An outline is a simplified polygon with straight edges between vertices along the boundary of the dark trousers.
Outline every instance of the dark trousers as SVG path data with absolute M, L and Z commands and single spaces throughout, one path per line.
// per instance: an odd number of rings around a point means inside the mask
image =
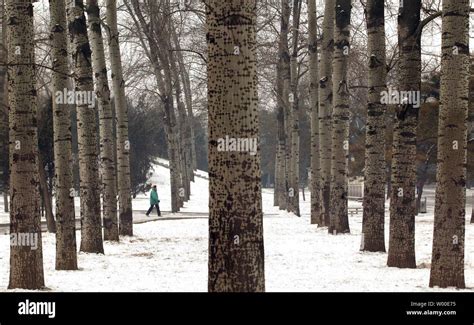
M 155 205 L 151 205 L 146 214 L 149 215 L 152 211 L 154 207 L 156 207 L 158 216 L 161 216 L 161 212 L 159 206 L 159 204 L 153 204 Z

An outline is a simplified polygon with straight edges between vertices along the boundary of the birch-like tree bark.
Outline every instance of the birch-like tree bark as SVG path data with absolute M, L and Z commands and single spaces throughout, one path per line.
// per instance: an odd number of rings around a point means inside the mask
M 186 144 L 186 149 L 190 158 L 188 164 L 191 170 L 188 172 L 190 181 L 194 182 L 194 172 L 197 168 L 196 156 L 195 137 L 194 127 L 193 123 L 194 119 L 193 106 L 193 100 L 191 88 L 191 83 L 189 73 L 184 62 L 184 59 L 179 38 L 176 31 L 176 28 L 172 27 L 171 30 L 174 45 L 176 49 L 176 53 L 177 61 L 179 68 L 180 76 L 182 81 L 187 117 L 186 127 L 187 131 Z M 190 188 L 188 194 L 190 196 Z
M 332 64 L 334 49 L 334 30 L 335 8 L 335 0 L 325 0 L 325 7 L 321 42 L 321 55 L 319 72 L 320 76 L 319 87 L 319 136 L 320 142 L 319 146 L 320 154 L 321 199 L 322 214 L 320 226 L 329 226 L 330 222 L 330 195 L 331 173 L 331 137 L 333 96 L 332 85 Z
M 119 35 L 117 23 L 117 0 L 106 0 L 106 19 L 108 35 L 109 36 L 108 45 L 112 75 L 112 91 L 114 99 L 116 122 L 117 179 L 119 204 L 119 231 L 120 235 L 129 236 L 133 236 L 133 222 L 130 173 L 130 147 L 128 123 L 128 110 L 125 93 L 125 82 L 123 78 L 123 72 L 119 42 Z
M 369 93 L 367 111 L 365 159 L 365 171 L 364 176 L 365 180 L 363 204 L 363 222 L 361 251 L 385 252 L 384 228 L 385 220 L 385 184 L 386 176 L 385 170 L 386 166 L 385 157 L 385 117 L 386 105 L 381 102 L 381 96 L 386 87 L 386 61 L 384 0 L 368 0 L 366 10 L 366 21 L 368 33 L 369 75 L 368 81 Z
M 333 85 L 334 107 L 332 118 L 331 177 L 330 216 L 329 234 L 347 233 L 350 232 L 348 217 L 348 166 L 349 144 L 349 124 L 350 120 L 349 101 L 349 92 L 347 79 L 348 65 L 348 59 L 350 52 L 350 38 L 351 0 L 336 0 L 335 13 L 335 35 L 333 66 Z
M 416 135 L 419 107 L 407 98 L 402 100 L 397 110 L 393 136 L 394 140 L 392 157 L 390 213 L 390 232 L 388 256 L 388 266 L 403 268 L 416 268 L 415 249 L 415 210 L 416 162 Z M 421 84 L 421 47 L 420 38 L 417 32 L 420 21 L 421 0 L 404 1 L 398 17 L 399 75 L 399 96 L 402 91 L 416 94 L 420 92 Z
M 473 134 L 474 136 L 474 56 L 470 55 L 470 69 L 469 92 L 469 118 L 468 137 L 468 138 L 470 142 Z M 474 224 L 474 194 L 472 197 L 471 216 L 470 224 Z
M 450 287 L 465 288 L 464 269 L 465 235 L 466 175 L 467 153 L 467 122 L 469 107 L 469 77 L 470 73 L 469 32 L 469 20 L 470 0 L 443 0 L 442 29 L 441 93 L 438 136 L 438 161 L 433 246 L 430 279 L 430 287 L 438 286 L 443 288 Z
M 321 216 L 321 192 L 320 161 L 319 138 L 319 82 L 318 80 L 319 76 L 317 40 L 317 23 L 316 0 L 308 0 L 308 21 L 309 35 L 308 46 L 310 58 L 310 94 L 311 120 L 311 219 L 311 224 L 323 224 Z
M 8 184 L 9 180 L 8 169 L 9 160 L 8 147 L 9 139 L 8 132 L 9 134 L 8 116 L 7 79 L 7 68 L 6 64 L 7 60 L 6 41 L 6 22 L 4 8 L 4 0 L 0 0 L 0 15 L 1 19 L 0 28 L 0 183 L 4 185 L 2 189 L 3 193 L 2 197 L 4 202 L 4 212 L 9 213 L 8 192 Z
M 54 97 L 53 104 L 54 152 L 55 170 L 56 225 L 56 270 L 77 270 L 77 251 L 75 221 L 74 194 L 70 189 L 74 189 L 73 185 L 72 162 L 72 146 L 70 104 L 60 103 Z M 69 71 L 68 64 L 67 23 L 65 1 L 49 1 L 51 37 L 51 53 L 53 69 L 52 80 L 53 93 L 62 92 L 68 88 L 68 75 Z
M 35 86 L 35 67 L 33 11 L 33 5 L 31 1 L 25 1 L 5 0 L 5 12 L 7 21 L 8 87 L 10 114 L 9 118 L 10 132 L 10 183 L 11 197 L 10 220 L 10 272 L 8 289 L 14 289 L 19 288 L 32 290 L 44 288 L 44 281 L 40 211 L 40 202 L 38 172 L 38 145 L 36 120 L 37 100 L 37 94 Z M 28 236 L 30 245 L 23 246 L 23 242 L 17 241 L 24 236 Z M 11 240 L 17 238 L 16 242 Z
M 300 147 L 299 122 L 299 103 L 298 88 L 299 80 L 298 57 L 299 36 L 300 18 L 302 2 L 301 0 L 293 0 L 293 11 L 292 34 L 292 51 L 290 59 L 290 69 L 291 73 L 290 86 L 292 100 L 290 106 L 289 132 L 291 133 L 291 142 L 289 142 L 291 155 L 290 162 L 289 187 L 289 211 L 294 213 L 295 215 L 300 216 L 299 199 L 299 151 Z
M 258 143 L 259 135 L 256 59 L 256 0 L 233 0 L 229 1 L 211 0 L 206 8 L 207 26 L 207 39 L 209 59 L 208 66 L 209 147 L 209 273 L 208 288 L 210 292 L 261 292 L 265 290 L 264 269 L 263 220 L 261 192 L 260 149 L 254 155 L 249 152 L 236 152 L 229 146 L 228 150 L 219 150 L 218 143 L 227 137 L 240 138 Z
M 99 164 L 98 160 L 99 152 L 97 145 L 96 108 L 91 106 L 85 100 L 80 103 L 76 103 L 79 156 L 81 219 L 81 239 L 80 250 L 89 253 L 104 253 L 102 236 L 100 195 Z M 84 12 L 84 4 L 82 0 L 68 0 L 67 15 L 73 66 L 75 86 L 75 91 L 92 94 L 94 90 L 91 61 L 91 50 L 87 33 L 87 24 Z
M 88 34 L 90 41 L 92 53 L 92 64 L 94 75 L 96 97 L 98 98 L 99 118 L 100 150 L 101 185 L 102 195 L 102 204 L 104 235 L 104 240 L 118 241 L 119 237 L 117 211 L 117 188 L 116 177 L 115 146 L 113 130 L 114 126 L 114 117 L 110 101 L 110 91 L 108 82 L 101 23 L 100 10 L 97 0 L 87 0 L 88 28 Z
M 278 141 L 276 155 L 275 192 L 275 198 L 277 204 L 281 210 L 287 209 L 288 196 L 287 183 L 287 173 L 288 169 L 287 162 L 287 143 L 285 119 L 286 113 L 289 109 L 289 86 L 290 72 L 289 68 L 290 62 L 288 43 L 290 9 L 288 0 L 281 0 L 281 11 L 280 30 L 278 46 L 279 59 L 277 65 L 277 106 Z

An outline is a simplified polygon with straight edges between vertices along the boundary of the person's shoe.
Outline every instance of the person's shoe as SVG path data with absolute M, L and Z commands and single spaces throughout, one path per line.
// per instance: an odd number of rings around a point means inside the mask
M 149 217 L 149 215 L 150 214 L 146 213 L 146 216 Z

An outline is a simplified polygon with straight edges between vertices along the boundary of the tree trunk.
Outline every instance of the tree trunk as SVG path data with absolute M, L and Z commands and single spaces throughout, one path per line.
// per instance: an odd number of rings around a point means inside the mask
M 290 91 L 291 81 L 291 70 L 289 46 L 288 37 L 286 37 L 284 41 L 285 42 L 284 49 L 284 54 L 282 62 L 283 96 L 285 112 L 284 113 L 285 150 L 284 154 L 285 158 L 285 175 L 284 186 L 285 200 L 283 204 L 287 211 L 292 211 L 291 200 L 291 196 L 294 190 L 290 191 L 291 184 L 290 186 L 292 164 L 291 159 L 292 159 L 291 150 L 292 136 L 291 127 L 293 123 L 292 120 L 292 103 L 290 102 L 290 98 L 294 100 L 294 98 Z M 289 18 L 291 14 L 290 8 L 288 3 L 288 25 L 289 23 Z M 286 10 L 285 5 L 283 10 Z
M 179 196 L 180 200 L 180 207 L 183 207 L 185 201 L 189 200 L 190 182 L 189 178 L 188 163 L 189 158 L 188 155 L 188 148 L 190 144 L 188 140 L 189 134 L 188 129 L 188 125 L 185 105 L 182 100 L 183 96 L 181 80 L 179 72 L 179 68 L 177 61 L 176 52 L 169 53 L 169 58 L 173 80 L 173 84 L 175 92 L 177 111 L 177 125 L 176 132 L 178 133 L 177 137 L 178 153 L 179 158 L 180 180 Z M 174 27 L 171 20 L 169 20 L 170 25 L 170 38 L 173 33 Z
M 45 215 L 47 225 L 47 229 L 49 233 L 56 233 L 56 224 L 53 213 L 52 202 L 52 197 L 48 185 L 44 168 L 43 161 L 41 157 L 41 152 L 38 157 L 38 171 L 39 171 L 38 175 L 39 179 L 40 191 L 43 201 L 44 205 Z
M 117 178 L 119 205 L 119 234 L 125 236 L 133 236 L 133 223 L 130 174 L 130 145 L 128 133 L 128 110 L 125 93 L 125 82 L 123 78 L 123 73 L 119 41 L 119 34 L 117 24 L 117 0 L 106 0 L 106 19 L 109 35 L 109 40 L 108 45 L 112 75 L 112 90 L 114 98 L 116 119 L 116 130 L 117 174 Z
M 180 41 L 176 32 L 176 28 L 172 28 L 171 32 L 172 32 L 173 39 L 176 49 L 176 54 L 181 78 L 183 85 L 184 96 L 186 105 L 187 117 L 187 124 L 186 126 L 188 134 L 187 135 L 187 149 L 190 160 L 188 163 L 191 169 L 189 172 L 189 177 L 190 181 L 194 182 L 194 172 L 197 168 L 196 156 L 195 139 L 194 126 L 193 101 L 189 73 L 186 68 L 181 48 Z M 190 191 L 188 194 L 190 195 Z
M 331 165 L 330 221 L 329 230 L 330 234 L 346 233 L 350 232 L 348 217 L 348 166 L 349 144 L 349 123 L 350 119 L 349 104 L 349 93 L 347 79 L 350 34 L 351 0 L 336 0 L 335 15 L 336 13 L 335 26 L 335 37 L 333 67 L 333 84 L 334 110 L 332 116 L 332 145 L 331 154 L 332 158 Z
M 9 166 L 9 139 L 8 132 L 9 134 L 8 101 L 8 93 L 7 89 L 8 85 L 7 76 L 7 68 L 6 64 L 7 54 L 6 45 L 7 47 L 6 34 L 6 29 L 7 27 L 4 10 L 4 0 L 0 0 L 0 15 L 2 19 L 0 26 L 0 189 L 2 190 L 4 199 L 4 212 L 9 213 L 8 198 Z
M 308 43 L 310 59 L 310 97 L 311 119 L 311 180 L 310 184 L 311 192 L 311 224 L 317 224 L 322 225 L 321 200 L 321 195 L 320 160 L 319 137 L 319 105 L 318 80 L 319 76 L 318 61 L 317 36 L 317 23 L 316 0 L 308 0 L 308 20 L 309 36 Z
M 330 222 L 330 205 L 331 163 L 331 126 L 333 101 L 332 80 L 332 64 L 334 49 L 334 30 L 335 8 L 335 0 L 325 0 L 325 6 L 323 28 L 323 32 L 321 42 L 321 56 L 319 74 L 320 74 L 319 89 L 319 136 L 320 142 L 319 146 L 320 152 L 320 166 L 322 210 L 322 218 L 320 226 L 329 226 Z
M 291 194 L 289 198 L 290 208 L 290 212 L 293 212 L 296 216 L 300 217 L 299 198 L 299 149 L 300 145 L 299 124 L 299 106 L 298 85 L 299 81 L 298 56 L 300 15 L 302 2 L 301 0 L 293 0 L 293 15 L 292 38 L 293 36 L 292 52 L 290 60 L 291 77 L 290 84 L 291 93 L 294 101 L 291 104 L 290 112 L 289 131 L 291 133 L 290 152 L 291 152 L 289 184 Z
M 31 1 L 22 1 L 6 0 L 5 8 L 6 18 L 8 22 L 7 31 L 8 73 L 8 84 L 10 115 L 10 177 L 11 195 L 10 230 L 11 241 L 10 246 L 10 275 L 8 289 L 14 289 L 19 288 L 32 290 L 44 288 L 41 222 L 39 213 L 40 207 L 40 202 L 38 172 L 38 150 L 36 117 L 37 99 L 35 84 L 35 70 L 33 10 L 33 5 Z M 28 246 L 21 246 L 26 242 L 20 239 L 26 235 L 30 241 Z M 18 240 L 16 244 L 12 240 L 15 236 Z
M 366 10 L 366 19 L 368 34 L 369 76 L 368 82 L 369 94 L 367 112 L 365 164 L 365 178 L 363 204 L 363 225 L 362 234 L 363 242 L 361 250 L 373 252 L 385 252 L 384 226 L 385 222 L 385 170 L 386 166 L 385 157 L 385 117 L 386 105 L 381 103 L 381 97 L 382 91 L 386 90 L 386 61 L 384 0 L 368 0 Z
M 4 207 L 4 211 L 5 213 L 9 213 L 9 206 L 8 193 L 9 193 L 8 189 L 4 189 L 3 195 Z
M 466 175 L 467 153 L 467 122 L 469 107 L 469 21 L 470 0 L 443 0 L 442 33 L 441 90 L 441 99 L 438 135 L 438 161 L 433 246 L 430 279 L 430 287 L 437 286 L 443 288 L 450 287 L 465 288 L 464 267 L 465 235 Z
M 276 87 L 278 108 L 277 109 L 278 140 L 276 152 L 276 164 L 277 166 L 275 174 L 275 193 L 276 202 L 281 210 L 287 210 L 288 194 L 286 183 L 288 167 L 287 164 L 287 150 L 285 116 L 289 109 L 288 97 L 289 95 L 289 65 L 290 61 L 288 43 L 288 34 L 290 11 L 289 2 L 286 0 L 281 0 L 281 15 L 280 30 L 278 46 L 278 52 L 279 56 L 277 66 L 277 82 Z
M 260 152 L 259 147 L 254 155 L 249 152 L 220 151 L 217 144 L 227 137 L 242 138 L 258 143 L 259 132 L 256 63 L 256 0 L 233 0 L 229 1 L 211 0 L 208 4 L 206 15 L 208 29 L 207 40 L 209 57 L 208 68 L 209 145 L 209 189 L 210 193 L 209 248 L 209 278 L 208 287 L 210 292 L 261 292 L 265 290 L 264 271 L 263 218 L 262 208 L 261 187 Z M 227 35 L 233 35 L 232 39 Z
M 413 104 L 404 99 L 405 103 L 398 106 L 393 136 L 394 142 L 392 160 L 392 187 L 390 205 L 390 234 L 387 266 L 403 268 L 416 268 L 415 249 L 415 202 L 416 168 L 416 133 L 419 109 Z M 419 94 L 421 85 L 421 51 L 420 40 L 417 30 L 420 23 L 420 16 L 421 0 L 413 0 L 405 3 L 400 9 L 398 20 L 399 64 L 399 91 L 408 91 Z
M 84 101 L 81 103 L 76 103 L 79 156 L 81 212 L 81 241 L 80 250 L 84 252 L 93 253 L 104 253 L 102 236 L 100 199 L 99 172 L 97 140 L 96 113 L 95 107 L 89 107 L 88 103 Z M 84 5 L 82 0 L 69 0 L 67 10 L 68 26 L 72 51 L 73 67 L 75 83 L 75 91 L 80 91 L 89 94 L 93 94 L 94 90 L 92 73 L 91 58 L 91 51 L 87 31 L 87 25 L 86 18 L 84 14 Z
M 77 254 L 73 177 L 71 165 L 72 161 L 72 145 L 71 124 L 70 111 L 72 106 L 53 100 L 53 109 L 54 147 L 55 177 L 56 217 L 56 270 L 77 270 Z M 54 69 L 52 82 L 53 92 L 62 92 L 68 88 L 68 79 L 67 74 L 69 73 L 68 58 L 67 27 L 65 1 L 50 1 L 51 33 L 52 64 Z
M 99 119 L 101 175 L 102 202 L 104 234 L 104 240 L 115 241 L 119 241 L 119 237 L 117 211 L 117 198 L 115 162 L 115 146 L 113 130 L 114 124 L 114 118 L 110 101 L 110 92 L 108 82 L 103 40 L 101 25 L 100 11 L 97 0 L 87 0 L 88 28 L 89 36 L 92 52 L 92 65 L 95 78 L 95 92 L 98 99 L 99 115 Z
M 469 103 L 468 134 L 468 138 L 470 142 L 474 135 L 474 56 L 470 54 L 470 68 L 469 91 Z M 471 219 L 470 223 L 473 224 L 474 222 L 474 195 L 473 193 L 471 204 Z

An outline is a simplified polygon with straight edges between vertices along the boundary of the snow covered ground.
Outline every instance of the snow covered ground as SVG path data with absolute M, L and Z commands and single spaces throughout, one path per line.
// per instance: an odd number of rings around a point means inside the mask
M 362 215 L 350 217 L 351 234 L 334 236 L 328 235 L 326 229 L 319 229 L 309 223 L 309 194 L 301 205 L 302 217 L 298 218 L 273 207 L 272 190 L 263 189 L 266 291 L 314 291 L 318 292 L 337 291 L 363 292 L 424 291 L 474 291 L 474 225 L 466 223 L 466 290 L 428 288 L 429 270 L 431 256 L 434 190 L 427 190 L 429 208 L 428 213 L 417 216 L 416 235 L 417 270 L 406 270 L 386 267 L 387 254 L 359 252 Z M 78 253 L 80 271 L 54 271 L 55 247 L 55 236 L 44 233 L 43 244 L 46 287 L 54 291 L 167 291 L 183 292 L 207 290 L 207 228 L 208 196 L 206 175 L 203 171 L 192 187 L 192 197 L 180 214 L 165 213 L 165 218 L 134 225 L 134 238 L 125 238 L 119 243 L 105 243 L 105 255 Z M 161 166 L 157 166 L 150 182 L 157 185 L 163 211 L 169 211 L 169 171 Z M 8 284 L 9 235 L 0 235 L 0 291 L 5 291 Z M 135 220 L 147 220 L 143 213 L 148 207 L 148 197 L 143 195 L 134 200 Z M 386 221 L 387 239 L 389 220 L 387 216 Z M 350 206 L 361 205 L 351 201 Z M 78 243 L 81 234 L 78 230 Z

